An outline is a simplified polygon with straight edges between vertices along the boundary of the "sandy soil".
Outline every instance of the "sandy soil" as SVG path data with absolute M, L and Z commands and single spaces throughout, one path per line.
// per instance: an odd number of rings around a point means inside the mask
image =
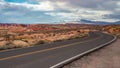
M 107 46 L 99 50 L 85 56 L 81 58 L 80 59 L 73 62 L 63 67 L 64 68 L 120 68 L 120 39 L 118 39 L 118 40 L 110 45 Z

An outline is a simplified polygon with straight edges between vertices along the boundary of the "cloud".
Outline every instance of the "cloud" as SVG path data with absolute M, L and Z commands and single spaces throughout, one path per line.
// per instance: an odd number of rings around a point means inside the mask
M 65 10 L 66 8 L 67 10 L 71 8 L 66 6 L 67 6 L 65 2 L 57 2 L 57 1 L 56 2 L 52 2 L 52 1 L 42 1 L 42 2 L 38 2 L 37 4 L 32 4 L 28 2 L 24 2 L 24 3 L 14 3 L 14 2 L 2 2 L 0 3 L 1 5 L 6 5 L 9 4 L 9 6 L 15 7 L 14 6 L 17 6 L 17 7 L 23 7 L 24 8 L 30 9 L 34 11 L 56 11 L 56 10 Z M 67 8 L 69 8 L 67 9 Z
M 52 16 L 60 16 L 60 18 L 68 19 L 68 18 L 72 20 L 79 19 L 84 19 L 82 18 L 90 20 L 105 21 L 109 21 L 107 22 L 112 21 L 118 21 L 119 19 L 119 17 L 112 16 L 112 18 L 108 17 L 109 16 L 105 16 L 103 15 L 108 15 L 112 14 L 115 15 L 113 14 L 118 15 L 120 12 L 120 6 L 119 8 L 120 4 L 120 1 L 118 0 L 105 0 L 107 1 L 101 0 L 47 0 L 53 2 L 53 3 L 56 2 L 61 2 L 67 4 L 63 6 L 63 8 L 56 7 L 60 9 L 58 10 L 63 10 L 63 9 L 67 11 L 70 11 L 68 12 L 63 12 L 65 11 L 61 12 L 51 12 L 45 13 Z M 37 0 L 39 1 L 41 0 Z
M 44 8 L 43 10 L 43 6 L 41 9 L 37 10 L 34 9 L 37 8 L 36 5 L 25 3 L 13 3 L 9 2 L 11 3 L 5 2 L 0 2 L 0 23 L 34 23 L 38 22 L 42 23 L 43 22 L 55 22 L 57 20 L 56 18 L 52 17 L 49 16 L 44 14 L 44 11 L 48 11 L 47 7 L 46 9 Z M 54 20 L 55 18 L 56 20 Z
M 10 5 L 14 7 L 14 6 L 21 7 L 34 10 L 35 11 L 39 10 L 40 11 L 50 11 L 54 10 L 54 7 L 53 7 L 51 2 L 47 1 L 46 2 L 42 2 L 39 4 L 31 4 L 24 2 L 26 3 L 7 3 Z
M 8 2 L 1 0 L 0 1 L 0 14 L 7 19 L 8 19 L 7 16 L 9 17 L 9 16 L 14 19 L 15 18 L 17 22 L 18 21 L 21 20 L 26 21 L 31 19 L 31 20 L 33 19 L 32 23 L 33 22 L 40 22 L 38 21 L 47 22 L 53 22 L 53 20 L 56 21 L 64 20 L 69 21 L 84 19 L 90 20 L 105 21 L 118 21 L 120 16 L 119 17 L 120 11 L 120 1 L 118 0 L 27 0 L 24 2 Z M 20 19 L 18 19 L 15 17 L 20 17 Z M 53 18 L 55 19 L 52 19 Z
M 110 14 L 108 15 L 103 15 L 106 17 L 112 19 L 120 19 L 120 14 L 115 15 L 117 14 Z
M 104 18 L 103 16 L 108 14 L 112 14 L 112 12 L 110 11 L 105 11 L 101 10 L 101 12 L 99 9 L 99 11 L 88 9 L 81 8 L 80 10 L 79 8 L 79 10 L 68 13 L 66 12 L 58 12 L 54 13 L 56 12 L 51 12 L 45 13 L 45 14 L 53 16 L 55 16 L 59 17 L 63 19 L 72 20 L 70 21 L 75 20 L 85 19 L 92 20 L 96 20 L 97 19 L 98 20 Z
M 0 2 L 4 2 L 4 0 L 0 0 Z

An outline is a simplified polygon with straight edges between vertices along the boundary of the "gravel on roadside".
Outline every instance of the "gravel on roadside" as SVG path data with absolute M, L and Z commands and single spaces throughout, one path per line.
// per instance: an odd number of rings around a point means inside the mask
M 111 44 L 101 49 L 87 55 L 82 57 L 83 58 L 77 59 L 79 60 L 74 61 L 71 63 L 63 67 L 64 68 L 120 68 L 120 39 L 118 39 L 118 40 Z

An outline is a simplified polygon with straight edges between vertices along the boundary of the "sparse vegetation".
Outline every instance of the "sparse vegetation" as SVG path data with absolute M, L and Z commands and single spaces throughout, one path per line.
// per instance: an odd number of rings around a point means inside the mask
M 44 40 L 39 40 L 38 42 L 33 45 L 38 45 L 46 43 Z
M 32 24 L 26 27 L 26 25 L 22 26 L 18 24 L 17 26 L 17 23 L 14 27 L 14 25 L 5 25 L 1 27 L 0 25 L 1 28 L 6 28 L 5 31 L 5 33 L 3 29 L 2 30 L 1 36 L 2 35 L 0 38 L 1 42 L 6 40 L 7 41 L 11 41 L 11 43 L 4 44 L 4 46 L 0 44 L 0 47 L 4 49 L 8 48 L 12 48 L 27 47 L 31 46 L 38 45 L 46 43 L 56 42 L 64 40 L 68 40 L 75 39 L 87 36 L 89 31 L 92 29 L 93 31 L 97 30 L 104 31 L 117 36 L 119 39 L 120 37 L 120 25 L 107 25 L 103 26 L 93 25 L 83 25 L 75 24 L 77 25 L 73 24 L 68 24 L 62 25 L 64 24 L 52 25 L 43 24 L 39 25 L 41 24 L 32 25 Z M 12 44 L 12 46 L 10 47 L 5 45 L 9 45 Z M 10 37 L 7 37 L 8 35 Z M 20 43 L 17 42 L 22 42 Z M 9 31 L 8 29 L 9 27 Z M 5 35 L 6 37 L 4 37 Z M 16 42 L 18 43 L 15 43 Z
M 57 42 L 64 40 L 76 39 L 79 38 L 86 36 L 87 36 L 88 32 L 89 32 L 89 28 L 87 29 L 86 30 L 85 26 L 77 24 L 76 25 L 74 24 L 75 25 L 71 24 L 63 24 L 65 25 L 61 24 L 56 25 L 42 24 L 37 24 L 33 25 L 33 24 L 28 25 L 16 24 L 15 25 L 11 24 L 5 24 L 1 26 L 0 24 L 1 31 L 0 32 L 3 32 L 0 35 L 1 35 L 0 38 L 0 43 L 3 43 L 1 44 L 0 45 L 0 49 L 4 49 L 19 48 L 25 47 L 34 46 L 46 43 Z M 83 28 L 83 29 L 81 28 L 82 26 Z M 85 25 L 88 26 L 90 25 Z M 2 28 L 7 28 L 5 29 Z
M 42 34 L 33 34 L 32 36 L 32 33 L 29 37 L 29 35 L 17 36 L 16 36 L 14 40 L 11 40 L 11 39 L 5 42 L 0 41 L 4 44 L 0 44 L 0 50 L 8 49 L 15 48 L 21 48 L 25 47 L 34 46 L 46 43 L 57 42 L 65 40 L 75 39 L 80 38 L 86 36 L 87 36 L 87 32 L 83 33 L 82 33 L 75 31 L 68 31 L 70 32 L 60 33 L 56 33 Z
M 120 40 L 120 34 L 119 34 L 117 36 Z
M 106 25 L 108 26 L 104 26 L 102 29 L 102 30 L 112 34 L 116 35 L 120 33 L 120 25 Z

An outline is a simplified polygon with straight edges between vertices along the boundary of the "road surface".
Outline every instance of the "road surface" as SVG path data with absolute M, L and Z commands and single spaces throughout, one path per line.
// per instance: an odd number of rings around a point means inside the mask
M 88 37 L 80 38 L 81 39 L 67 40 L 59 42 L 52 43 L 48 44 L 43 44 L 39 46 L 32 47 L 19 49 L 3 51 L 0 52 L 0 68 L 54 68 L 58 67 L 67 62 L 73 60 L 73 58 L 77 58 L 74 56 L 80 56 L 82 54 L 86 53 L 87 51 L 91 51 L 91 49 L 95 49 L 95 48 L 107 43 L 110 42 L 110 41 L 115 39 L 115 37 L 110 35 L 99 32 L 90 32 Z

